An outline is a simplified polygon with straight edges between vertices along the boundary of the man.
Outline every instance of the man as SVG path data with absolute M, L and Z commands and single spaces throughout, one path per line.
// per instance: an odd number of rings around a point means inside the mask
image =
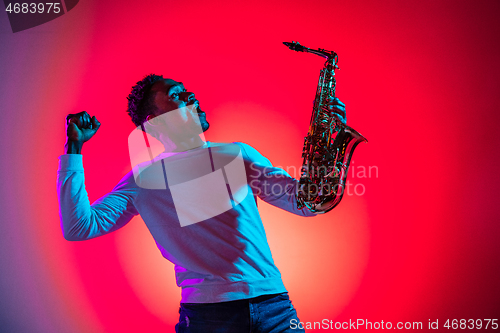
M 315 216 L 311 211 L 298 209 L 295 195 L 298 182 L 281 169 L 275 167 L 251 146 L 241 143 L 223 144 L 203 141 L 203 134 L 210 126 L 193 93 L 187 91 L 182 83 L 151 74 L 136 84 L 129 96 L 128 112 L 137 128 L 154 136 L 163 144 L 166 151 L 134 167 L 111 192 L 90 205 L 85 190 L 81 151 L 84 143 L 94 136 L 100 125 L 95 116 L 91 117 L 85 112 L 67 116 L 67 131 L 66 154 L 61 156 L 58 174 L 58 187 L 61 223 L 66 240 L 84 240 L 106 234 L 124 226 L 136 215 L 140 214 L 154 238 L 163 256 L 175 265 L 177 284 L 182 290 L 179 324 L 175 325 L 178 332 L 296 332 L 301 330 L 291 329 L 291 322 L 298 319 L 281 279 L 280 273 L 274 264 L 257 207 L 256 196 L 269 203 L 300 216 Z M 337 99 L 332 99 L 328 107 L 345 122 L 345 105 Z M 151 149 L 148 142 L 145 149 Z

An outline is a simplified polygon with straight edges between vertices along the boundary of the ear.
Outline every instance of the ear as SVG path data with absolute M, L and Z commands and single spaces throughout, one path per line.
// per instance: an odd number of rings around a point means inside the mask
M 155 125 L 159 125 L 159 119 L 157 119 L 157 117 L 151 114 L 147 116 L 146 120 L 150 125 L 155 126 Z

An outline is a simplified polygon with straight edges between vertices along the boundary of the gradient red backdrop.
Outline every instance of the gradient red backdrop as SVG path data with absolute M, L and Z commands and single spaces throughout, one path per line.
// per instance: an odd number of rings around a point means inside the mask
M 180 293 L 175 284 L 173 266 L 162 258 L 140 217 L 114 234 L 84 242 L 65 242 L 60 231 L 55 183 L 58 156 L 63 152 L 65 115 L 86 109 L 103 123 L 96 137 L 83 147 L 86 184 L 91 202 L 110 190 L 129 169 L 127 137 L 134 128 L 126 113 L 126 97 L 134 83 L 151 71 L 184 82 L 188 90 L 195 92 L 212 126 L 205 136 L 212 141 L 242 141 L 252 145 L 276 164 L 292 173 L 301 166 L 300 154 L 310 118 L 316 83 L 324 60 L 313 55 L 291 52 L 281 42 L 296 40 L 309 47 L 335 50 L 338 54 L 337 95 L 347 106 L 348 122 L 370 141 L 357 147 L 350 176 L 352 191 L 334 211 L 311 220 L 297 217 L 260 202 L 260 207 L 273 255 L 302 322 L 362 320 L 423 323 L 424 328 L 434 320 L 500 318 L 499 256 L 500 218 L 497 200 L 499 152 L 499 67 L 500 3 L 496 1 L 245 1 L 110 1 L 82 0 L 70 13 L 43 25 L 13 35 L 5 15 L 0 13 L 1 59 L 1 179 L 0 268 L 0 332 L 171 332 L 177 320 Z

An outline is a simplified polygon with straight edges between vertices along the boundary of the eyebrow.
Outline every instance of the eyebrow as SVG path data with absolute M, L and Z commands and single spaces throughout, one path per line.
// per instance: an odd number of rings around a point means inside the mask
M 181 82 L 179 82 L 179 83 L 172 86 L 168 89 L 167 94 L 168 95 L 172 89 L 178 87 L 182 88 L 183 87 L 183 83 Z M 184 90 L 186 89 L 184 88 L 183 88 Z

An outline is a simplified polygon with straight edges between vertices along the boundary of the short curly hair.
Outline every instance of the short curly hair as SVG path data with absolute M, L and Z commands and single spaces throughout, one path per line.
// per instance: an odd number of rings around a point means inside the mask
M 151 94 L 151 88 L 155 82 L 159 81 L 164 79 L 162 75 L 148 74 L 150 75 L 145 76 L 142 80 L 137 82 L 135 86 L 133 86 L 131 91 L 127 98 L 128 100 L 128 107 L 127 112 L 131 118 L 134 124 L 139 127 L 145 122 L 148 116 L 153 113 L 156 108 L 153 98 L 155 94 Z

